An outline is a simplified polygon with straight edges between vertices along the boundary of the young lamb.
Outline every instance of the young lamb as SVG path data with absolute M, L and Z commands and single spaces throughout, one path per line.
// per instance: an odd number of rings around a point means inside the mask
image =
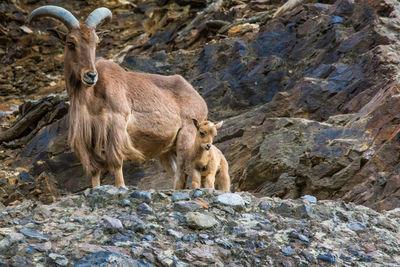
M 197 129 L 197 131 L 190 159 L 190 164 L 192 180 L 192 189 L 199 188 L 215 188 L 214 183 L 217 185 L 217 189 L 229 192 L 230 190 L 230 179 L 228 171 L 228 163 L 221 151 L 217 147 L 212 144 L 214 138 L 217 134 L 217 129 L 221 127 L 224 121 L 215 124 L 209 121 L 203 121 L 199 123 L 196 119 L 193 119 L 193 123 Z

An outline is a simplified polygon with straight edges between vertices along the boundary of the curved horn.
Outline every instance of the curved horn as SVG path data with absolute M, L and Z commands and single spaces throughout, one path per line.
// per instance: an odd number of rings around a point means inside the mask
M 110 10 L 108 8 L 102 7 L 100 8 L 98 8 L 91 12 L 90 14 L 85 21 L 85 22 L 83 23 L 92 28 L 96 28 L 99 23 L 103 20 L 106 19 L 110 19 L 112 18 L 112 14 Z
M 36 19 L 37 18 L 46 16 L 55 18 L 63 22 L 70 31 L 72 28 L 79 27 L 79 21 L 75 18 L 73 14 L 67 10 L 61 7 L 49 5 L 47 5 L 38 8 L 32 11 L 28 19 L 28 24 L 30 24 L 32 20 Z

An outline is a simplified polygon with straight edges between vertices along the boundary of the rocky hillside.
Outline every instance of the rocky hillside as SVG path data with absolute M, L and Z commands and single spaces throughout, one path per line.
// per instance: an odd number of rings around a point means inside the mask
M 162 74 L 181 74 L 202 94 L 209 107 L 211 120 L 226 120 L 215 142 L 228 158 L 234 191 L 250 191 L 259 195 L 294 199 L 307 194 L 323 199 L 342 199 L 382 210 L 393 209 L 400 206 L 399 131 L 399 62 L 400 2 L 393 0 L 361 1 L 341 0 L 308 1 L 275 17 L 274 13 L 284 2 L 279 0 L 235 1 L 158 0 L 152 1 L 76 1 L 66 4 L 62 1 L 10 1 L 0 4 L 1 30 L 0 52 L 2 68 L 0 75 L 1 121 L 2 131 L 0 135 L 1 146 L 0 199 L 5 205 L 16 204 L 24 198 L 50 203 L 62 195 L 71 192 L 81 192 L 90 186 L 78 161 L 66 144 L 66 130 L 65 115 L 69 108 L 62 75 L 62 44 L 45 31 L 50 28 L 65 31 L 62 25 L 51 18 L 44 18 L 30 26 L 26 26 L 26 17 L 33 8 L 49 3 L 62 5 L 73 12 L 79 19 L 83 19 L 96 7 L 103 5 L 111 9 L 114 15 L 113 20 L 98 31 L 102 38 L 97 54 L 120 63 L 127 69 Z M 172 181 L 154 160 L 141 165 L 127 162 L 124 171 L 128 185 L 137 185 L 142 189 L 164 189 L 172 187 Z M 102 183 L 113 183 L 108 173 Z
M 88 189 L 82 194 L 64 197 L 48 206 L 29 201 L 2 209 L 0 216 L 0 265 L 13 266 L 147 266 L 351 266 L 398 266 L 400 262 L 400 209 L 379 213 L 369 208 L 339 201 L 319 200 L 309 195 L 297 200 L 284 200 L 277 198 L 256 198 L 248 193 L 223 193 L 209 190 L 181 191 L 166 190 L 158 191 L 139 191 L 133 187 L 117 189 L 113 186 L 102 186 L 92 190 Z

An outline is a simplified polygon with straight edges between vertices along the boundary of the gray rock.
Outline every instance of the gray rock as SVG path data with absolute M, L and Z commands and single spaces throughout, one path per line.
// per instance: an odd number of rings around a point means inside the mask
M 317 198 L 313 196 L 309 195 L 305 195 L 300 198 L 304 200 L 305 200 L 311 203 L 315 203 L 313 204 L 317 203 Z
M 269 210 L 271 209 L 271 205 L 270 202 L 266 201 L 262 201 L 261 203 L 260 201 L 259 208 L 262 210 Z
M 0 242 L 0 252 L 7 249 L 8 248 L 12 245 L 12 244 L 8 238 L 3 238 Z
M 128 267 L 141 267 L 154 266 L 142 261 L 135 260 L 123 254 L 115 252 L 107 251 L 101 251 L 99 252 L 92 253 L 81 259 L 76 263 L 75 263 L 74 267 L 90 267 L 94 266 L 101 267 L 112 267 L 116 266 L 120 267 L 124 266 Z
M 290 247 L 285 247 L 287 248 L 282 248 L 281 251 L 285 256 L 290 256 L 294 254 L 295 254 L 296 251 L 292 248 Z
M 233 193 L 225 193 L 216 197 L 215 201 L 218 205 L 219 204 L 231 207 L 237 209 L 244 208 L 244 207 L 246 203 L 245 202 L 240 195 Z
M 110 231 L 113 232 L 121 230 L 125 229 L 124 228 L 122 222 L 118 219 L 105 216 L 103 219 L 103 223 L 105 228 Z
M 92 193 L 100 195 L 107 195 L 111 196 L 119 194 L 121 191 L 119 189 L 112 185 L 101 185 L 103 186 L 99 186 L 92 189 Z
M 172 197 L 172 201 L 174 202 L 184 200 L 190 200 L 190 198 L 189 194 L 185 193 L 180 193 L 180 192 L 178 193 L 174 193 Z
M 22 229 L 20 230 L 19 230 L 22 234 L 29 238 L 34 239 L 41 241 L 47 241 L 48 239 L 47 237 L 41 234 L 40 234 L 33 230 L 29 229 Z
M 129 190 L 127 186 L 120 186 L 119 189 L 121 191 L 128 191 Z
M 67 258 L 65 256 L 54 253 L 50 253 L 49 256 L 57 265 L 62 266 L 67 266 L 69 262 Z
M 179 201 L 174 203 L 174 209 L 181 212 L 195 211 L 201 208 L 202 208 L 201 204 L 195 201 Z
M 325 253 L 327 254 L 322 254 L 318 255 L 317 259 L 328 262 L 335 264 L 336 260 L 335 261 L 335 256 L 329 253 Z
M 131 195 L 132 198 L 139 199 L 144 201 L 148 203 L 151 202 L 152 198 L 152 194 L 150 192 L 144 191 L 134 191 Z
M 190 212 L 186 214 L 186 220 L 188 225 L 193 228 L 198 229 L 208 229 L 213 227 L 217 225 L 218 223 L 216 219 L 210 215 L 197 212 Z
M 172 229 L 168 229 L 167 231 L 168 235 L 172 236 L 178 239 L 182 238 L 183 234 Z
M 197 189 L 193 191 L 193 198 L 198 198 L 202 197 L 203 193 L 204 192 L 200 189 Z
M 138 206 L 137 211 L 143 214 L 148 214 L 153 213 L 153 209 L 147 204 L 146 203 L 142 203 Z
M 313 207 L 311 205 L 307 204 L 305 204 L 298 206 L 295 210 L 295 216 L 301 218 L 313 218 L 316 216 L 313 213 Z
M 353 222 L 348 224 L 347 223 L 348 228 L 356 232 L 365 231 L 366 229 L 367 228 L 365 224 L 358 222 Z
M 24 235 L 19 233 L 12 233 L 8 234 L 4 237 L 7 239 L 13 244 L 13 243 L 21 241 L 25 239 Z
M 281 203 L 281 204 L 274 208 L 274 211 L 279 214 L 286 217 L 290 217 L 293 216 L 293 205 L 289 204 L 285 202 Z
M 295 238 L 305 242 L 309 243 L 310 241 L 308 237 L 300 233 L 293 231 L 291 233 L 290 231 L 289 237 Z
M 127 199 L 124 199 L 122 202 L 122 206 L 124 207 L 128 207 L 132 205 L 131 201 Z

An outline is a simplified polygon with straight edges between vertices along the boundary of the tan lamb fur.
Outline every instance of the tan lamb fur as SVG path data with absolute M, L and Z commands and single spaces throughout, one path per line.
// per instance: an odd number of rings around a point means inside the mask
M 209 121 L 203 121 L 199 123 L 196 119 L 192 120 L 197 129 L 196 136 L 190 159 L 190 165 L 192 180 L 192 189 L 199 188 L 210 188 L 214 189 L 216 184 L 218 189 L 228 192 L 230 191 L 230 180 L 227 161 L 223 154 L 217 147 L 213 145 L 213 140 L 217 133 L 217 129 L 221 127 L 224 121 L 215 124 Z
M 69 143 L 80 159 L 88 175 L 91 179 L 93 187 L 99 186 L 101 172 L 107 170 L 115 174 L 115 187 L 125 186 L 122 170 L 123 160 L 140 161 L 158 157 L 161 163 L 170 176 L 174 177 L 174 189 L 182 189 L 186 187 L 187 177 L 185 168 L 196 134 L 196 129 L 193 124 L 192 117 L 203 121 L 207 116 L 207 107 L 205 101 L 191 85 L 180 75 L 165 76 L 145 73 L 127 72 L 117 64 L 103 58 L 95 58 L 96 46 L 99 41 L 95 28 L 105 19 L 111 19 L 111 11 L 106 8 L 98 8 L 91 13 L 84 23 L 80 23 L 71 13 L 63 8 L 55 6 L 43 6 L 32 11 L 28 21 L 45 16 L 55 18 L 63 22 L 68 28 L 67 36 L 57 35 L 65 42 L 64 59 L 64 73 L 67 92 L 70 100 L 69 118 Z

